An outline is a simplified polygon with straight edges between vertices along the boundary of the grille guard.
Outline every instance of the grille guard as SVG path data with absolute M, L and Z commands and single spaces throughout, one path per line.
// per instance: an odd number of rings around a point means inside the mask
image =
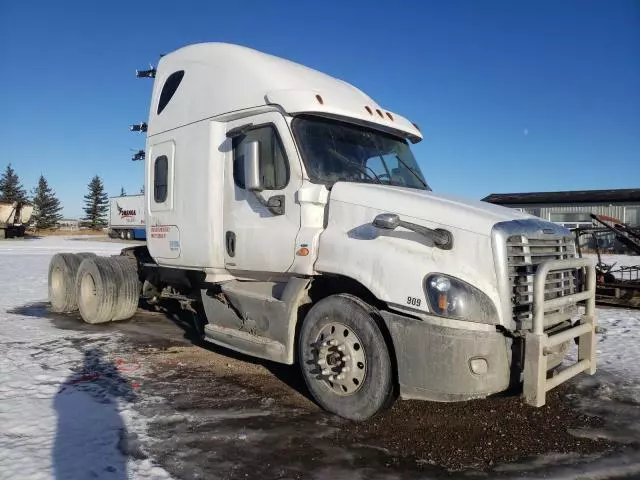
M 525 336 L 524 378 L 523 393 L 526 404 L 537 407 L 545 405 L 547 392 L 583 372 L 593 375 L 596 371 L 595 329 L 596 325 L 595 306 L 595 290 L 596 284 L 595 263 L 590 259 L 582 258 L 551 260 L 541 263 L 536 271 L 534 280 L 533 321 L 532 328 Z M 568 268 L 584 268 L 586 273 L 584 291 L 548 300 L 544 298 L 546 280 L 549 273 Z M 586 300 L 586 310 L 574 327 L 552 335 L 544 334 L 544 312 Z M 578 337 L 578 361 L 547 380 L 547 356 L 551 348 Z

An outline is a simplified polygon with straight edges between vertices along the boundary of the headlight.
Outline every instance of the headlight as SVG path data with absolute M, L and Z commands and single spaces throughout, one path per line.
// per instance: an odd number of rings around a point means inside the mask
M 481 291 L 461 280 L 441 274 L 430 274 L 425 281 L 425 289 L 431 311 L 437 315 L 480 323 L 494 324 L 498 323 L 498 317 L 496 309 L 492 301 Z

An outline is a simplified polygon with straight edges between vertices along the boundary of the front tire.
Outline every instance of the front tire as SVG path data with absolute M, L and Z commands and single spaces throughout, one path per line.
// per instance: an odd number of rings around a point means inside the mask
M 350 420 L 362 421 L 390 406 L 394 399 L 395 383 L 390 353 L 378 323 L 378 316 L 373 308 L 356 297 L 342 294 L 327 297 L 313 306 L 303 321 L 299 338 L 298 359 L 303 376 L 311 395 L 322 408 Z

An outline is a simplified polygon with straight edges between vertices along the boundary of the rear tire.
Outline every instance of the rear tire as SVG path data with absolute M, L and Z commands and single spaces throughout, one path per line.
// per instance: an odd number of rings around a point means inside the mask
M 325 298 L 312 307 L 303 322 L 299 335 L 298 359 L 307 387 L 318 404 L 324 409 L 350 420 L 362 421 L 389 407 L 395 398 L 395 383 L 390 354 L 378 322 L 378 318 L 374 309 L 363 301 L 353 296 L 341 294 Z
M 113 317 L 118 295 L 117 273 L 112 262 L 106 257 L 93 257 L 82 260 L 76 278 L 76 293 L 79 310 L 84 321 L 91 324 L 108 323 Z
M 54 254 L 50 262 L 48 274 L 48 294 L 52 312 L 64 313 L 73 312 L 78 310 L 75 281 L 77 272 L 82 259 L 77 255 L 66 253 Z
M 127 320 L 134 316 L 137 310 L 140 297 L 141 286 L 139 281 L 136 260 L 123 256 L 117 256 L 109 258 L 117 275 L 117 284 L 118 288 L 117 299 L 112 320 L 114 321 Z

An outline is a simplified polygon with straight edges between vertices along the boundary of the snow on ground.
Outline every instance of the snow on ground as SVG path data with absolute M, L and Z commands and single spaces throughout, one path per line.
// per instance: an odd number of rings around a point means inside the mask
M 640 266 L 640 256 L 634 255 L 605 254 L 600 257 L 602 263 L 613 266 L 612 270 L 615 277 L 619 279 L 629 280 L 634 279 L 640 279 L 639 273 L 626 271 L 624 272 L 620 271 L 621 267 L 629 267 Z M 597 255 L 593 254 L 587 254 L 586 257 L 593 258 L 596 263 L 597 261 Z
M 615 263 L 616 267 L 621 266 L 629 266 L 640 265 L 640 256 L 634 255 L 603 254 L 601 257 L 602 262 L 609 264 Z M 597 258 L 594 254 L 593 257 Z
M 640 311 L 636 310 L 617 308 L 597 308 L 597 323 L 604 328 L 604 332 L 598 336 L 598 340 L 596 352 L 600 368 L 629 380 L 635 381 L 635 387 L 640 388 Z M 637 398 L 637 402 L 640 403 L 640 389 Z
M 126 479 L 169 478 L 167 472 L 145 457 L 143 445 L 150 440 L 146 435 L 146 420 L 132 408 L 137 398 L 135 364 L 118 352 L 118 338 L 111 328 L 106 334 L 94 328 L 83 331 L 56 328 L 51 321 L 20 313 L 20 307 L 47 300 L 47 274 L 49 261 L 53 253 L 89 251 L 105 255 L 117 253 L 123 244 L 55 237 L 33 240 L 10 240 L 0 242 L 0 378 L 0 479 Z M 597 338 L 598 372 L 595 377 L 580 376 L 575 384 L 583 393 L 585 408 L 617 420 L 618 424 L 601 431 L 575 432 L 580 435 L 602 437 L 623 441 L 637 441 L 640 435 L 640 311 L 598 307 L 598 322 L 606 331 Z
M 32 316 L 10 313 L 14 309 L 47 299 L 47 277 L 49 260 L 54 253 L 89 251 L 105 255 L 117 253 L 122 244 L 91 241 L 79 241 L 58 237 L 0 241 L 0 367 L 0 479 L 84 479 L 169 478 L 168 474 L 148 460 L 141 460 L 139 435 L 144 435 L 144 421 L 135 414 L 130 404 L 135 397 L 135 384 L 113 359 L 115 343 L 113 334 L 61 330 Z M 90 382 L 99 375 L 104 378 Z

